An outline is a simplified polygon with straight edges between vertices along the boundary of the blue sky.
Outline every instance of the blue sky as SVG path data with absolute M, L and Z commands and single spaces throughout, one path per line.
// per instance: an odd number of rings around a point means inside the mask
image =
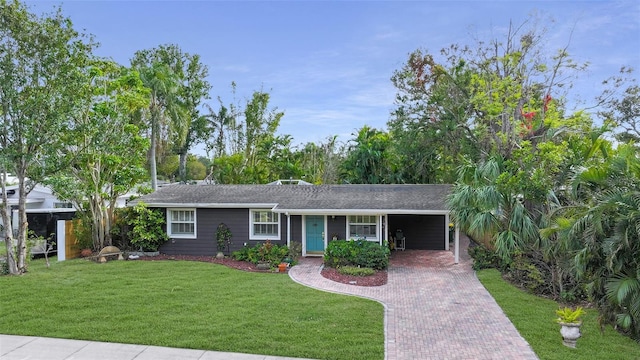
M 271 105 L 285 112 L 278 133 L 292 135 L 294 144 L 323 140 L 337 134 L 343 142 L 365 124 L 383 130 L 394 106 L 395 90 L 390 81 L 393 71 L 401 68 L 409 52 L 421 48 L 435 54 L 442 48 L 454 43 L 473 45 L 475 38 L 489 40 L 501 35 L 510 22 L 521 24 L 534 10 L 555 21 L 549 25 L 548 49 L 554 51 L 569 44 L 568 50 L 578 62 L 590 61 L 589 71 L 576 82 L 576 89 L 587 107 L 603 79 L 616 74 L 623 64 L 640 70 L 640 2 L 632 1 L 384 1 L 236 1 L 230 2 L 205 1 L 28 1 L 36 12 L 50 10 L 54 4 L 62 4 L 63 12 L 71 18 L 76 28 L 93 34 L 101 46 L 96 53 L 127 65 L 135 51 L 175 42 L 186 52 L 198 53 L 209 69 L 212 88 L 210 104 L 216 109 L 218 95 L 227 103 L 232 102 L 231 81 L 237 84 L 236 100 L 243 102 L 253 91 L 262 89 L 271 92 Z

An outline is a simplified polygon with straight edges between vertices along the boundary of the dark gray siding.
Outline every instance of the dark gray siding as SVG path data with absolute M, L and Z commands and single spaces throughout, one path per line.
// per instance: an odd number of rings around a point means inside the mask
M 328 216 L 327 222 L 328 240 L 332 241 L 332 236 L 337 235 L 338 239 L 342 240 L 346 239 L 346 216 L 335 216 L 335 218 Z
M 391 236 L 395 236 L 396 229 L 402 229 L 406 239 L 406 249 L 439 250 L 444 250 L 445 246 L 444 240 L 445 236 L 445 215 L 389 215 L 389 229 Z
M 302 216 L 300 215 L 292 215 L 290 216 L 291 228 L 291 241 L 302 242 Z M 286 232 L 284 236 L 285 242 L 286 240 Z
M 249 209 L 214 209 L 198 208 L 196 211 L 197 239 L 183 239 L 177 238 L 171 239 L 159 248 L 160 252 L 171 255 L 200 255 L 211 256 L 216 255 L 217 249 L 215 238 L 215 234 L 217 227 L 220 223 L 225 223 L 229 228 L 232 234 L 231 244 L 229 251 L 224 251 L 227 255 L 236 250 L 241 249 L 245 244 L 252 246 L 263 241 L 249 240 Z M 281 215 L 281 237 L 279 241 L 273 240 L 271 241 L 276 244 L 286 244 L 287 225 L 286 216 Z

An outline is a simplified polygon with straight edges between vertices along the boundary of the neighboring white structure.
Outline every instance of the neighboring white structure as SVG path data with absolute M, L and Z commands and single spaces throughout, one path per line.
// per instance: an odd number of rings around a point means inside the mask
M 67 202 L 59 199 L 48 186 L 37 185 L 28 195 L 26 201 L 26 207 L 27 213 L 36 213 L 49 214 L 73 212 L 75 210 L 71 202 Z M 18 189 L 18 185 L 11 185 L 6 187 L 7 193 L 8 208 L 12 219 L 12 227 L 17 230 L 17 216 L 14 216 L 17 212 L 19 198 Z M 116 202 L 116 208 L 125 207 L 128 200 L 133 196 L 139 195 L 134 189 L 126 194 L 119 197 Z M 4 240 L 4 225 L 0 216 L 0 241 Z M 7 181 L 14 179 L 9 176 Z
M 66 208 L 72 208 L 71 203 L 62 201 L 55 196 L 50 188 L 41 185 L 37 185 L 28 195 L 26 201 L 26 209 L 43 209 Z M 18 185 L 6 186 L 7 193 L 8 209 L 13 207 L 17 208 L 19 199 L 18 189 Z
M 37 185 L 28 195 L 26 201 L 26 209 L 30 212 L 37 212 L 37 210 L 42 210 L 46 212 L 53 210 L 68 209 L 70 210 L 74 208 L 71 203 L 60 200 L 54 195 L 52 190 L 45 186 Z M 19 198 L 18 189 L 18 185 L 6 186 L 7 196 L 7 207 L 10 211 L 10 216 L 12 217 L 13 221 L 12 227 L 17 228 L 17 218 L 14 214 L 14 210 L 17 210 Z M 0 239 L 4 239 L 4 230 L 5 228 L 0 216 L 0 227 L 3 231 L 0 231 Z

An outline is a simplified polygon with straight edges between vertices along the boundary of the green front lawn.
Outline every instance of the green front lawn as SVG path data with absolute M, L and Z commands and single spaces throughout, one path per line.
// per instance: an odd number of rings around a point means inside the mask
M 0 333 L 140 344 L 321 359 L 383 359 L 384 351 L 383 306 L 375 301 L 317 291 L 295 283 L 287 275 L 244 272 L 209 263 L 178 261 L 112 261 L 102 264 L 81 260 L 74 260 L 56 263 L 55 258 L 50 269 L 45 269 L 43 260 L 32 260 L 28 273 L 20 277 L 0 276 Z
M 491 269 L 477 272 L 477 276 L 506 314 L 521 334 L 529 343 L 540 359 L 544 360 L 551 359 L 582 359 L 625 360 L 640 359 L 640 344 L 618 333 L 609 325 L 602 334 L 597 320 L 598 314 L 596 310 L 587 309 L 586 314 L 583 318 L 583 324 L 581 328 L 582 336 L 577 342 L 577 349 L 572 349 L 562 345 L 562 338 L 559 332 L 559 325 L 555 322 L 556 317 L 555 310 L 559 308 L 558 304 L 554 301 L 541 298 L 527 293 L 505 282 L 497 270 Z

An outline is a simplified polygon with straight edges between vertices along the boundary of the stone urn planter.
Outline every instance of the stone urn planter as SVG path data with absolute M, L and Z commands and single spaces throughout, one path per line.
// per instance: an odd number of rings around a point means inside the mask
M 558 315 L 557 321 L 561 327 L 560 332 L 562 336 L 564 345 L 572 348 L 576 348 L 576 340 L 581 337 L 580 329 L 582 322 L 580 318 L 584 312 L 582 307 L 578 307 L 574 310 L 570 308 L 567 307 L 556 310 L 556 314 Z
M 581 337 L 580 328 L 583 322 L 575 323 L 565 323 L 559 322 L 561 327 L 560 332 L 563 338 L 563 343 L 564 345 L 572 348 L 576 348 L 577 339 Z

